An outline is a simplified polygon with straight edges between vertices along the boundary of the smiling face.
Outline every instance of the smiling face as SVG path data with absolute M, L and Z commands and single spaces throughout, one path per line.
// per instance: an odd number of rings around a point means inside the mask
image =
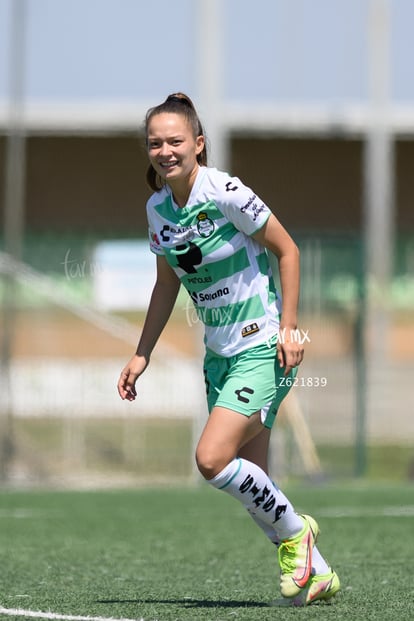
M 164 112 L 153 116 L 148 125 L 147 146 L 149 159 L 157 174 L 172 188 L 175 198 L 179 197 L 188 196 L 198 170 L 198 164 L 197 157 L 204 148 L 204 136 L 195 137 L 191 125 L 183 114 Z

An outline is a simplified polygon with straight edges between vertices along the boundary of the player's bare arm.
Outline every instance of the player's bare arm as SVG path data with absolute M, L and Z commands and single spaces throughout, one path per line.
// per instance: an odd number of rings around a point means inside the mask
M 302 361 L 304 352 L 303 345 L 294 340 L 290 340 L 290 334 L 295 332 L 297 328 L 297 312 L 299 299 L 300 279 L 300 270 L 299 249 L 289 234 L 272 213 L 264 225 L 253 237 L 269 250 L 276 255 L 278 259 L 282 298 L 282 313 L 280 325 L 280 333 L 284 335 L 283 341 L 279 338 L 278 347 L 278 357 L 280 365 L 284 367 L 286 375 Z
M 179 291 L 180 283 L 177 277 L 163 256 L 157 256 L 157 275 L 140 340 L 135 354 L 122 371 L 118 383 L 118 392 L 122 399 L 132 401 L 136 398 L 136 391 L 135 384 L 138 378 L 145 370 L 149 363 L 151 354 L 161 333 L 165 326 L 171 314 Z

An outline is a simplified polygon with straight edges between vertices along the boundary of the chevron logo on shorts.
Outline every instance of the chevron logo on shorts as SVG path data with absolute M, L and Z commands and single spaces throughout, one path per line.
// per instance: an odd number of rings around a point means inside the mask
M 238 390 L 235 390 L 235 394 L 237 395 L 239 401 L 243 402 L 244 403 L 249 403 L 249 398 L 243 395 L 242 393 L 246 393 L 250 395 L 254 394 L 254 390 L 248 387 L 244 387 Z

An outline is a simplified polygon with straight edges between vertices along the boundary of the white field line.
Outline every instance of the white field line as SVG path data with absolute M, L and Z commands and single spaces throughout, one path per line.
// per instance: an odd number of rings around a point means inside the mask
M 97 616 L 98 617 L 90 616 L 66 615 L 57 613 L 49 612 L 34 611 L 22 609 L 11 609 L 0 607 L 0 615 L 31 618 L 38 619 L 42 619 L 66 621 L 145 621 L 142 617 L 134 619 L 105 617 Z
M 24 519 L 30 519 L 32 518 L 45 519 L 53 517 L 58 517 L 65 514 L 61 510 L 56 510 L 46 509 L 46 510 L 30 508 L 12 508 L 10 509 L 0 509 L 0 519 L 2 518 L 9 519 L 7 518 Z

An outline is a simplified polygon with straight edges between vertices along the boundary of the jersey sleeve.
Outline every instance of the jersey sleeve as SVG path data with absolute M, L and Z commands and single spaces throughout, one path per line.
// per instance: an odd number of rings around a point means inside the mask
M 231 221 L 237 229 L 248 235 L 252 235 L 264 225 L 271 214 L 271 210 L 256 194 L 252 189 L 242 183 L 238 177 L 224 176 L 222 185 L 219 189 L 219 208 L 229 221 Z
M 160 244 L 159 242 L 158 235 L 153 231 L 149 227 L 148 231 L 149 239 L 150 250 L 155 254 L 159 255 L 163 255 L 164 253 L 163 249 Z
M 148 232 L 150 249 L 154 254 L 159 255 L 163 255 L 164 251 L 162 247 L 157 233 L 156 220 L 156 215 L 154 210 L 151 205 L 151 198 L 147 204 L 146 208 L 147 214 L 148 228 Z

